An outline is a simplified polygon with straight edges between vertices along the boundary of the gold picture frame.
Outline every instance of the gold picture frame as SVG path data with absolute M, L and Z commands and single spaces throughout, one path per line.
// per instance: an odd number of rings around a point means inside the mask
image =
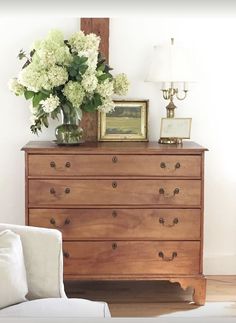
M 163 141 L 163 143 L 168 143 L 168 139 L 169 141 L 173 140 L 173 142 L 184 139 L 190 139 L 191 129 L 192 118 L 163 118 L 161 119 L 160 138 L 160 142 Z
M 112 112 L 108 113 L 103 112 L 99 112 L 98 117 L 98 140 L 101 141 L 148 141 L 148 106 L 149 100 L 112 100 L 115 104 L 115 108 Z

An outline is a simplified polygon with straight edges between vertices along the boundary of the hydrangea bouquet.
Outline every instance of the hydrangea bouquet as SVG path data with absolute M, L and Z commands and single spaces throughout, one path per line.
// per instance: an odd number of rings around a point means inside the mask
M 18 96 L 23 95 L 26 99 L 31 101 L 30 108 L 32 113 L 31 120 L 31 131 L 36 134 L 41 131 L 43 126 L 48 127 L 49 123 L 49 118 L 56 119 L 60 113 L 64 118 L 64 123 L 72 124 L 75 119 L 80 119 L 83 111 L 91 112 L 97 110 L 109 112 L 115 108 L 112 99 L 113 94 L 122 95 L 127 94 L 129 83 L 125 74 L 119 74 L 114 76 L 109 72 L 112 70 L 106 63 L 99 50 L 100 37 L 92 33 L 87 35 L 80 31 L 72 35 L 68 40 L 64 40 L 62 32 L 54 30 L 49 33 L 45 39 L 34 43 L 28 57 L 22 49 L 18 56 L 20 60 L 25 59 L 24 65 L 17 78 L 11 79 L 9 85 L 12 92 Z M 64 132 L 69 130 L 62 127 L 59 132 L 60 138 L 58 140 L 65 141 L 73 143 L 81 139 L 81 130 L 73 124 L 72 133 L 66 140 Z

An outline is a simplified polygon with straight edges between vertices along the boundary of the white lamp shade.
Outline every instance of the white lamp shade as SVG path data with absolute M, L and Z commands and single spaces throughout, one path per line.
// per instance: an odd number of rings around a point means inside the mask
M 154 46 L 154 50 L 152 59 L 149 68 L 145 81 L 154 82 L 193 82 L 195 79 L 194 74 L 194 58 L 193 54 L 190 49 L 171 44 L 163 46 Z

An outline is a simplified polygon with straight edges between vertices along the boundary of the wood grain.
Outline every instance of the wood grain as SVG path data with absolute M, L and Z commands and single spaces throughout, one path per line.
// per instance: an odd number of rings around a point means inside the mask
M 75 209 L 29 209 L 29 225 L 33 226 L 54 228 L 58 229 L 62 232 L 64 240 L 142 240 L 200 240 L 200 210 L 196 209 L 176 209 L 175 211 L 166 209 Z
M 89 280 L 95 282 L 96 280 L 107 281 L 117 280 L 124 281 L 132 280 L 153 282 L 159 280 L 176 281 L 184 287 L 190 286 L 194 294 L 193 298 L 197 304 L 204 304 L 206 286 L 202 270 L 203 223 L 204 155 L 206 149 L 192 142 L 184 142 L 183 145 L 173 146 L 160 145 L 155 142 L 98 143 L 90 142 L 77 147 L 61 147 L 49 142 L 30 142 L 23 149 L 26 153 L 26 215 L 29 225 L 58 228 L 62 232 L 65 264 L 65 279 L 72 282 Z
M 151 155 L 147 160 L 146 156 L 140 155 L 123 155 L 115 154 L 97 155 L 92 155 L 29 155 L 29 176 L 110 176 L 164 176 L 162 177 L 169 176 L 175 177 L 184 176 L 200 177 L 201 167 L 201 156 L 169 156 Z
M 81 30 L 85 32 L 85 34 L 94 33 L 101 37 L 100 46 L 100 50 L 102 54 L 106 59 L 107 62 L 109 62 L 109 18 L 81 18 Z M 83 114 L 81 122 L 81 126 L 84 131 L 83 138 L 87 141 L 97 141 L 98 118 L 96 110 L 95 112 L 83 112 Z
M 180 206 L 199 207 L 201 194 L 201 181 L 197 180 L 127 180 L 114 178 L 113 180 L 102 179 L 98 180 L 83 179 L 77 180 L 61 180 L 55 179 L 39 180 L 29 180 L 29 206 L 58 205 L 122 205 L 155 205 Z M 176 189 L 180 190 L 178 194 L 174 194 Z M 164 194 L 160 193 L 160 190 L 164 190 Z M 56 193 L 50 193 L 51 190 Z M 69 193 L 65 192 L 69 189 Z
M 199 274 L 199 265 L 200 243 L 195 241 L 191 242 L 150 241 L 117 241 L 109 242 L 99 241 L 93 242 L 65 242 L 63 246 L 64 252 L 70 256 L 64 258 L 64 272 L 65 276 L 70 274 L 77 275 L 79 280 L 82 275 L 89 277 L 89 275 L 95 275 L 99 277 L 99 275 L 116 275 L 116 279 L 122 279 L 122 275 L 130 275 L 130 279 L 136 275 L 140 274 L 144 275 L 153 274 Z M 160 251 L 163 253 L 166 260 L 159 256 Z M 177 256 L 173 258 L 173 252 L 177 252 Z

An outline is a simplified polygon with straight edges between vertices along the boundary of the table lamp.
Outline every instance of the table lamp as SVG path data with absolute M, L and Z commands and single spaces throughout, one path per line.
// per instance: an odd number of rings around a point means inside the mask
M 154 46 L 153 58 L 152 58 L 145 82 L 146 81 L 149 82 L 162 83 L 161 89 L 162 93 L 165 100 L 169 100 L 169 103 L 166 107 L 166 118 L 175 118 L 175 111 L 176 107 L 173 101 L 175 98 L 179 100 L 183 100 L 186 98 L 188 91 L 188 83 L 193 81 L 193 57 L 189 49 L 179 46 L 174 45 L 174 38 L 171 38 L 171 42 L 168 44 L 160 46 Z M 158 143 L 167 143 L 169 144 L 177 142 L 172 138 L 160 138 Z

